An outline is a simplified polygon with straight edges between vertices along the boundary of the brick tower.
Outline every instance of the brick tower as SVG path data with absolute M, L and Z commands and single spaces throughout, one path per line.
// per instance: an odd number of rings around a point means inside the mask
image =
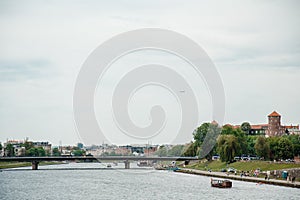
M 269 136 L 280 136 L 284 134 L 284 129 L 281 125 L 281 115 L 275 111 L 268 115 L 268 128 L 266 132 L 266 135 Z

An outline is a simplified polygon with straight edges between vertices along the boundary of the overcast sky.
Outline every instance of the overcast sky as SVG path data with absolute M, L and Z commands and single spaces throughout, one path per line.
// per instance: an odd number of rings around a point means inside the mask
M 173 30 L 187 36 L 198 43 L 207 53 L 213 61 L 221 76 L 225 90 L 226 100 L 226 113 L 224 123 L 240 124 L 244 121 L 248 121 L 252 124 L 259 123 L 267 123 L 267 115 L 275 110 L 282 114 L 282 124 L 300 124 L 299 92 L 300 62 L 300 2 L 296 0 L 292 1 L 285 0 L 279 1 L 195 1 L 144 1 L 138 0 L 116 1 L 28 1 L 0 0 L 0 141 L 4 142 L 8 139 L 25 139 L 49 141 L 53 144 L 77 144 L 81 139 L 75 128 L 72 104 L 73 92 L 76 79 L 82 64 L 93 50 L 103 42 L 118 34 L 135 29 L 146 28 L 160 28 Z M 203 97 L 202 108 L 203 113 L 199 118 L 199 123 L 212 120 L 207 97 Z M 124 143 L 139 142 L 128 140 L 122 141 L 112 140 L 103 142 Z M 151 142 L 156 143 L 167 143 L 168 139 L 161 138 Z M 132 108 L 131 113 L 138 116 L 145 116 Z M 104 88 L 109 91 L 109 84 L 104 84 Z M 96 112 L 101 112 L 101 108 L 96 105 Z M 155 58 L 155 54 L 146 53 L 150 57 Z M 135 98 L 147 98 L 141 94 Z M 188 142 L 193 137 L 191 135 L 184 142 Z M 126 59 L 135 60 L 134 56 Z M 141 117 L 136 117 L 137 122 Z

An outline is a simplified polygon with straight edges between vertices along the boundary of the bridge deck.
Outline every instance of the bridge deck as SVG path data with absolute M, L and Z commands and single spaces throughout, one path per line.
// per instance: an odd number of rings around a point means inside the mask
M 57 161 L 78 160 L 96 160 L 100 161 L 107 160 L 115 160 L 113 161 L 122 160 L 135 161 L 142 160 L 146 160 L 167 161 L 177 161 L 194 160 L 198 160 L 198 158 L 196 157 L 149 157 L 129 156 L 103 156 L 99 157 L 89 156 L 61 156 L 55 157 L 49 156 L 51 157 L 0 157 L 0 162 L 6 162 L 17 161 L 22 162 L 43 161 Z

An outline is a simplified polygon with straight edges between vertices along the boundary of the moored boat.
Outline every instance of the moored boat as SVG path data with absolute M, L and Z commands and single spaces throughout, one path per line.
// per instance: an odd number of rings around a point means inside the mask
M 170 166 L 167 168 L 167 170 L 174 171 L 180 170 L 181 169 L 176 166 L 172 166 L 174 167 Z
M 212 187 L 225 188 L 231 188 L 232 186 L 232 182 L 228 180 L 227 180 L 211 179 L 211 185 Z

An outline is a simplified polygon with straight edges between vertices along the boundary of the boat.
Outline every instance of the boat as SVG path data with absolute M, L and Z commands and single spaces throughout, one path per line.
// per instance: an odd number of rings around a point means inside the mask
M 169 166 L 167 169 L 167 170 L 172 171 L 177 171 L 181 169 L 176 166 Z
M 212 187 L 225 188 L 231 188 L 232 186 L 232 182 L 228 180 L 227 180 L 211 179 L 211 185 Z

